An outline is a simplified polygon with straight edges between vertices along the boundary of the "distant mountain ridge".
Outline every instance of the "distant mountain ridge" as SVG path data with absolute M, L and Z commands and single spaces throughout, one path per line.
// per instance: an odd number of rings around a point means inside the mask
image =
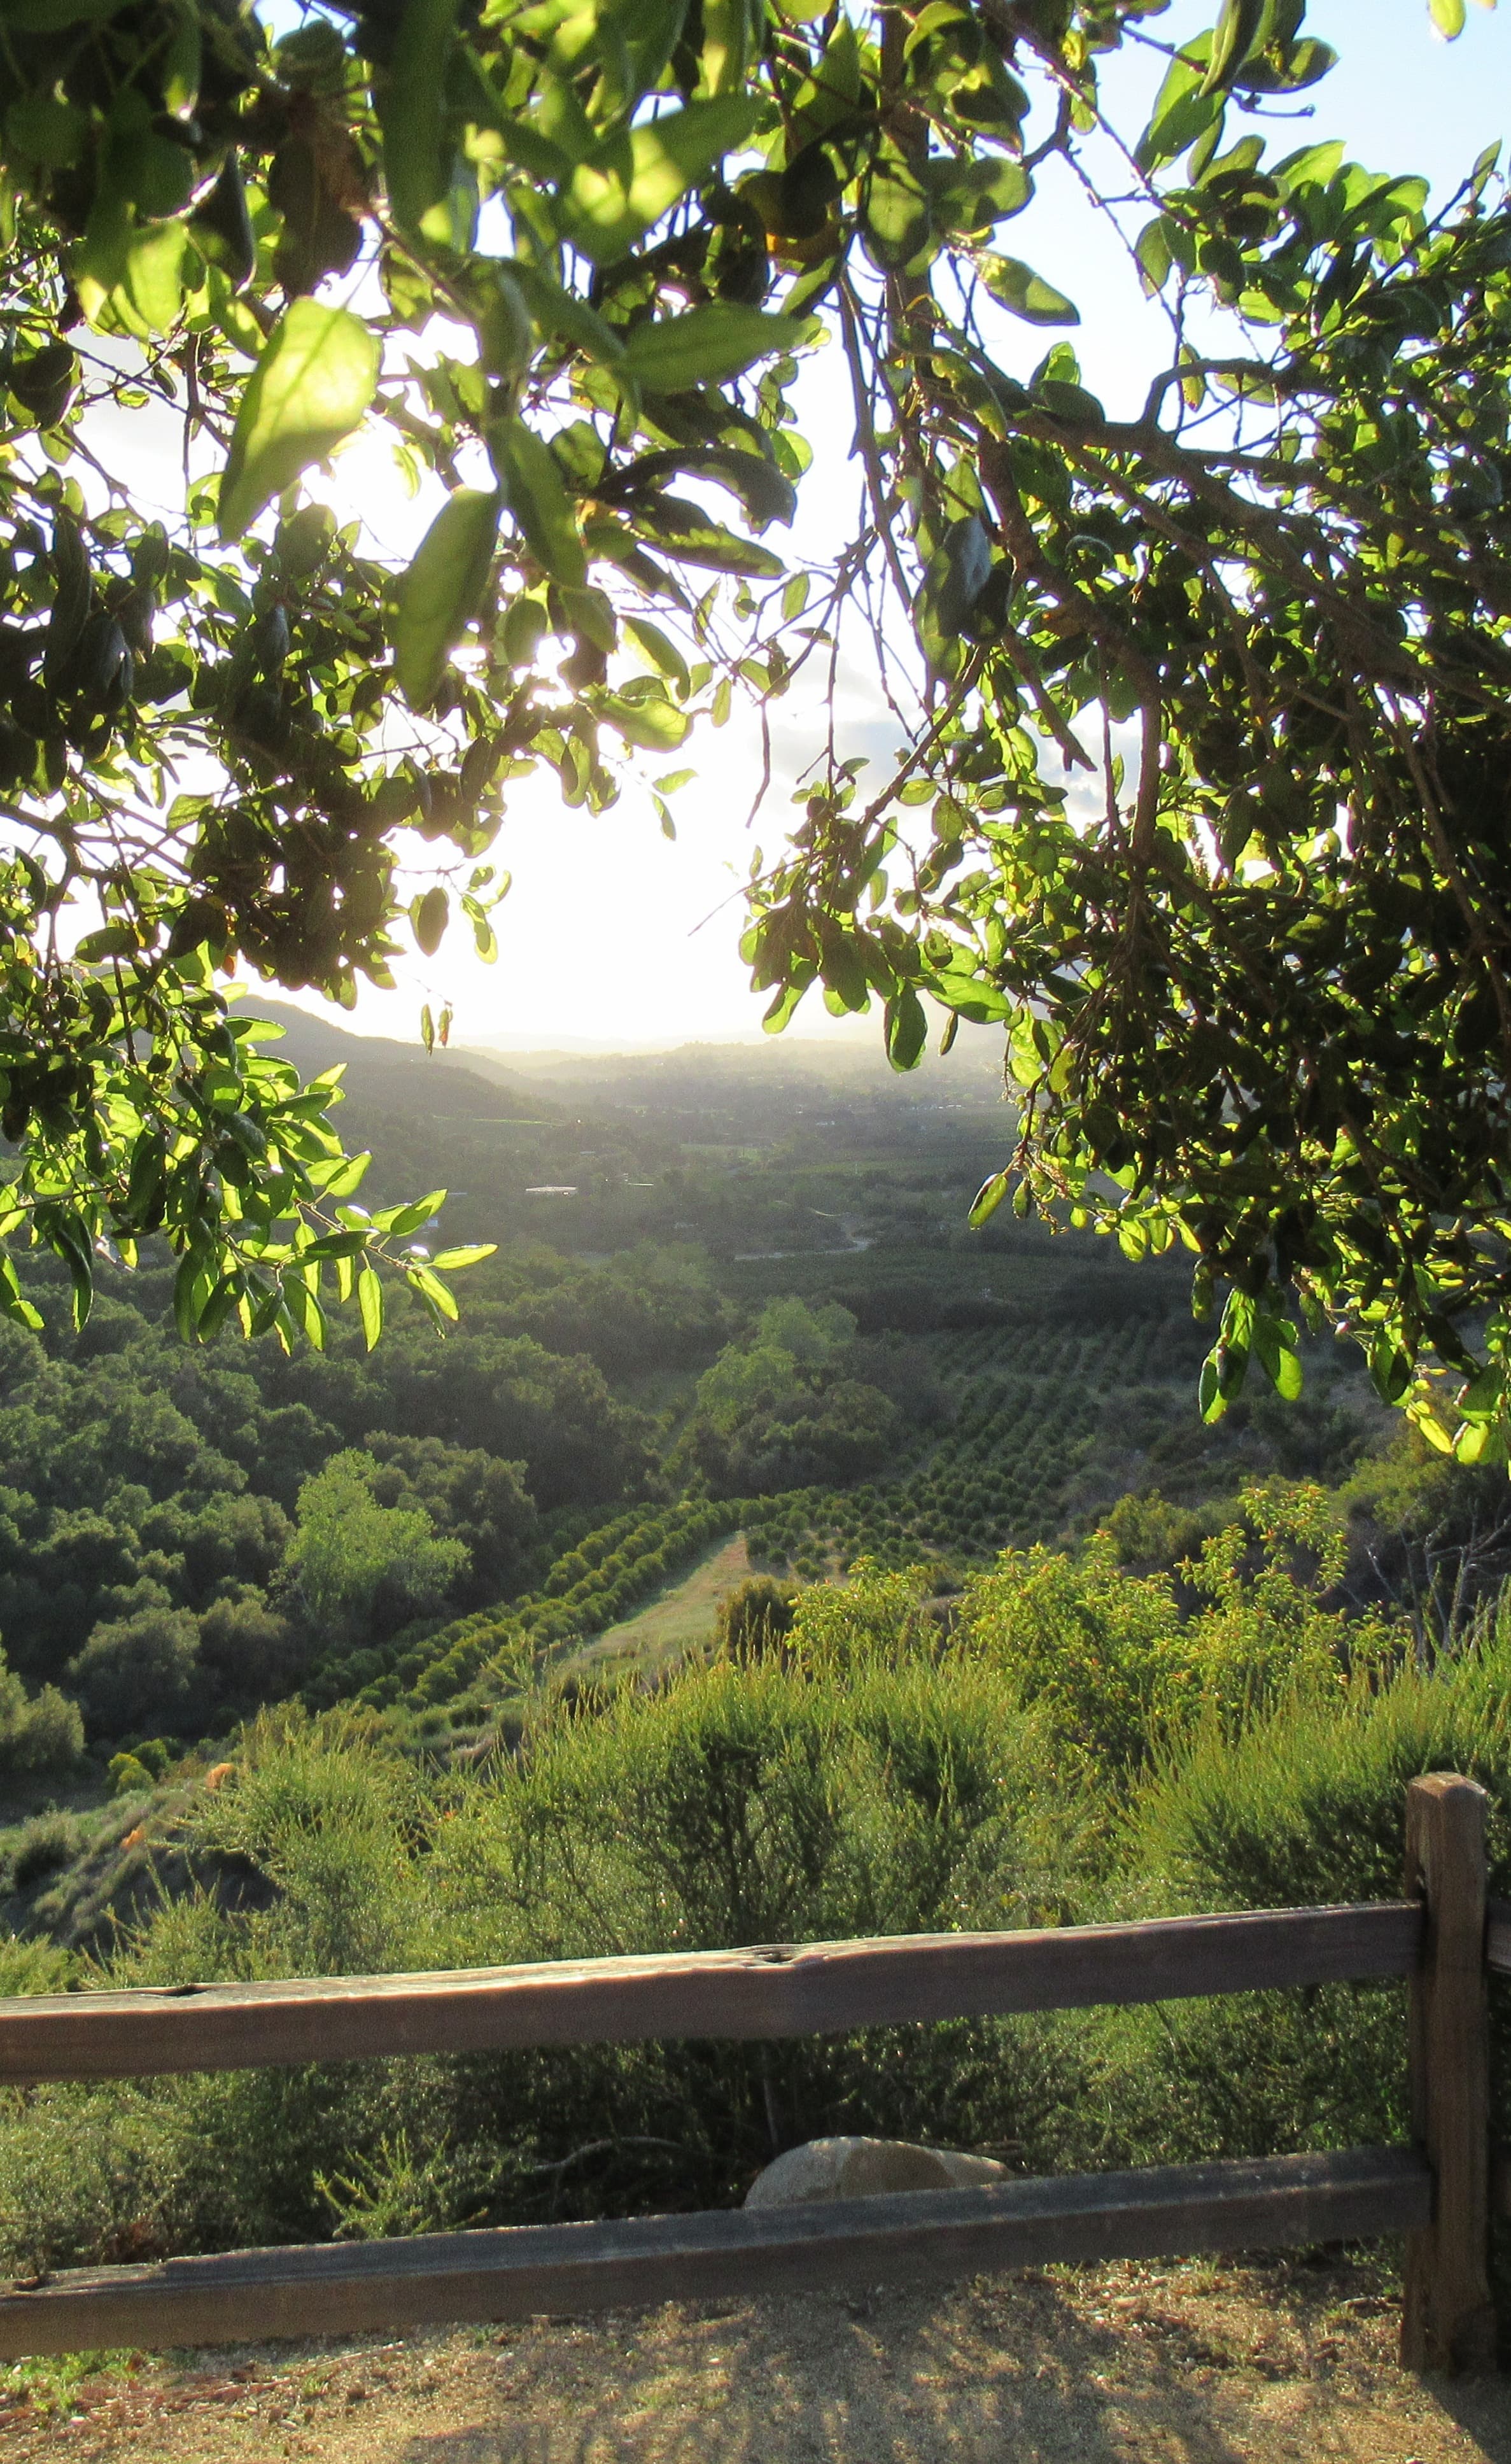
M 408 1111 L 418 1108 L 439 1115 L 495 1114 L 502 1107 L 515 1114 L 547 1120 L 559 1109 L 487 1053 L 437 1046 L 428 1056 L 417 1038 L 412 1045 L 391 1038 L 358 1034 L 320 1016 L 253 993 L 237 1004 L 241 1011 L 274 1023 L 285 1031 L 276 1051 L 307 1078 L 339 1064 L 344 1067 L 343 1086 L 348 1096 L 361 1103 Z

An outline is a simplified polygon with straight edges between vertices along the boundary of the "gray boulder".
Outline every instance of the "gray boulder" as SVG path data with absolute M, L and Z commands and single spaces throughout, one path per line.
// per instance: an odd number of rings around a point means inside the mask
M 842 2136 L 815 2140 L 784 2152 L 757 2175 L 743 2202 L 750 2209 L 931 2189 L 951 2189 L 982 2185 L 1007 2178 L 1007 2167 L 994 2159 L 968 2153 L 863 2136 Z

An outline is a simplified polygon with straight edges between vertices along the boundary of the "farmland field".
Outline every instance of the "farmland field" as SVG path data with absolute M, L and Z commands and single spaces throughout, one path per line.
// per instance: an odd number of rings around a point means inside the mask
M 742 1532 L 717 1545 L 681 1580 L 670 1583 L 633 1616 L 607 1630 L 574 1658 L 569 1665 L 585 1673 L 627 1663 L 651 1672 L 708 1641 L 712 1634 L 717 1604 L 751 1569 L 746 1537 Z

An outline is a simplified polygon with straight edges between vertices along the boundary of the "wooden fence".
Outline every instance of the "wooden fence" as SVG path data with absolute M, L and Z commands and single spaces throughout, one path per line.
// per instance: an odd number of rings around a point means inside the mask
M 444 2233 L 353 2245 L 297 2246 L 59 2274 L 0 2290 L 0 2359 L 113 2345 L 165 2346 L 538 2314 L 1036 2265 L 1406 2235 L 1403 2359 L 1413 2367 L 1493 2367 L 1497 2330 L 1487 2273 L 1491 2201 L 1488 1974 L 1511 1974 L 1511 1907 L 1486 1903 L 1485 1796 L 1472 1782 L 1442 1774 L 1413 1782 L 1407 1797 L 1407 1878 L 1401 1902 L 1003 1934 L 914 1937 L 427 1974 L 22 1997 L 0 2002 L 0 2082 L 14 2085 L 362 2057 L 683 2037 L 756 2039 L 885 2025 L 1380 1978 L 1409 1978 L 1412 2145 L 993 2184 L 798 2207 Z

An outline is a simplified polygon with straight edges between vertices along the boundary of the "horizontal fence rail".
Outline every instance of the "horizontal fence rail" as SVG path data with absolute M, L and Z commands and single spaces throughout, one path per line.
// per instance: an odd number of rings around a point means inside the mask
M 1406 1901 L 1005 1933 L 903 1937 L 427 1973 L 92 1992 L 0 1999 L 0 2083 L 23 2084 L 398 2056 L 697 2037 L 751 2040 L 1112 2003 L 1133 2004 L 1325 1983 L 1410 1976 L 1422 1957 L 1422 1903 Z
M 912 2192 L 786 2209 L 734 2210 L 609 2223 L 495 2229 L 353 2245 L 297 2246 L 63 2275 L 0 2296 L 0 2358 L 106 2347 L 357 2333 L 402 2324 L 515 2318 L 696 2299 L 826 2288 L 895 2278 L 939 2280 L 992 2269 L 1307 2244 L 1425 2228 L 1432 2211 L 1432 2170 L 1414 2151 L 1386 2148 L 1013 2182 L 970 2190 Z
M 763 2039 L 971 2017 L 1403 1977 L 1412 2145 L 997 2183 L 968 2189 L 564 2226 L 510 2227 L 361 2244 L 264 2250 L 63 2274 L 0 2290 L 0 2358 L 96 2347 L 336 2334 L 451 2320 L 482 2320 L 1008 2268 L 1405 2234 L 1402 2361 L 1414 2369 L 1493 2366 L 1498 2330 L 1488 2271 L 1490 2214 L 1511 2214 L 1511 2164 L 1491 2152 L 1489 1978 L 1511 1973 L 1511 1903 L 1486 1901 L 1485 1793 L 1453 1773 L 1416 1778 L 1407 1789 L 1405 1891 L 1401 1901 L 1002 1933 L 900 1937 L 417 1974 L 101 1991 L 0 2000 L 0 2083 L 10 2086 L 357 2058 L 680 2038 Z

